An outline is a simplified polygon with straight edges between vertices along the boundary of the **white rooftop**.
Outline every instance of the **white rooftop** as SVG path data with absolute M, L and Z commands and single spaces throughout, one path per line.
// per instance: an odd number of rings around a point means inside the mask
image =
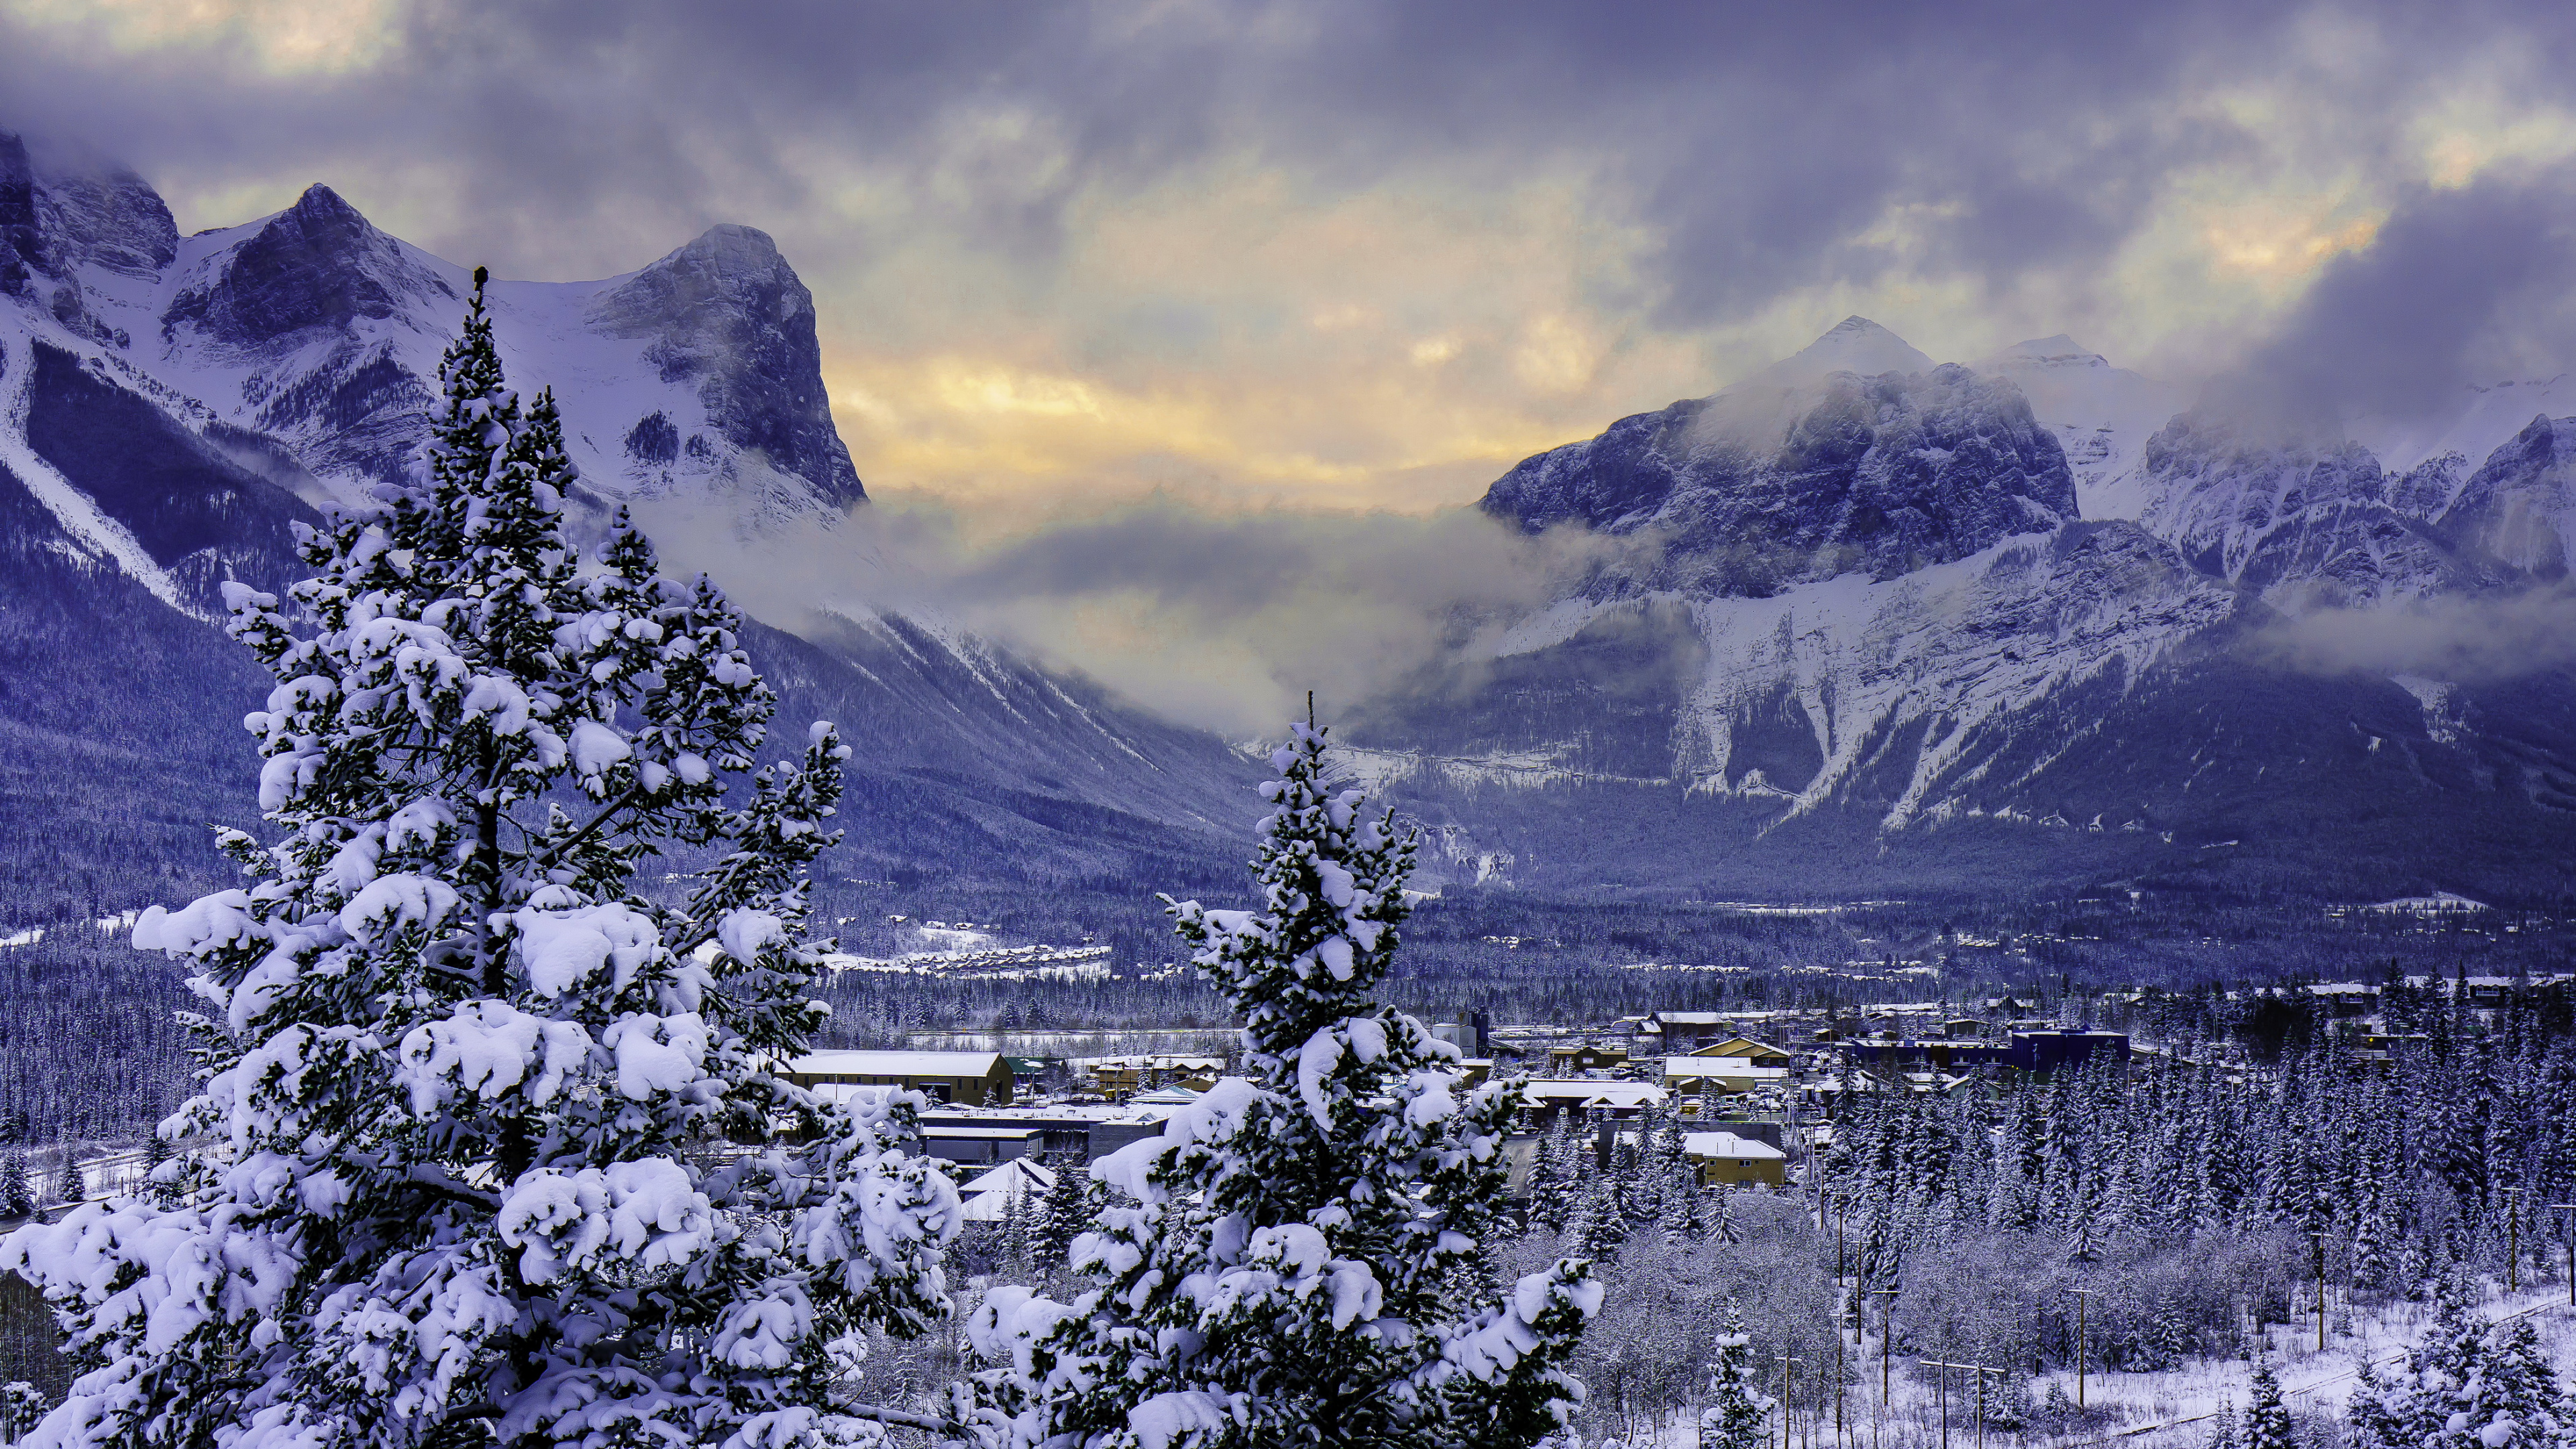
M 1693 1157 L 1785 1160 L 1785 1153 L 1758 1140 L 1723 1131 L 1684 1133 L 1683 1138 L 1684 1152 Z
M 1003 1070 L 999 1052 L 829 1050 L 808 1053 L 793 1060 L 786 1070 L 801 1074 L 903 1077 L 982 1078 Z
M 1786 1078 L 1789 1068 L 1752 1065 L 1744 1058 L 1683 1056 L 1668 1056 L 1663 1059 L 1663 1070 L 1666 1077 L 1687 1078 L 1715 1077 L 1775 1081 Z
M 1522 1089 L 1525 1100 L 1550 1101 L 1597 1102 L 1616 1107 L 1629 1107 L 1664 1101 L 1666 1094 L 1659 1086 L 1633 1082 L 1543 1079 L 1525 1082 Z

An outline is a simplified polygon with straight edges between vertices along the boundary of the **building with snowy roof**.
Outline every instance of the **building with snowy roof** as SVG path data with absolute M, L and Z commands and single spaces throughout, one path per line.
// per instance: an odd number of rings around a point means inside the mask
M 1665 1057 L 1662 1064 L 1662 1086 L 1680 1095 L 1700 1095 L 1713 1091 L 1728 1095 L 1740 1095 L 1758 1090 L 1786 1085 L 1790 1073 L 1785 1066 L 1756 1065 L 1743 1057 L 1706 1057 L 1691 1055 Z
M 1005 1220 L 1012 1202 L 1017 1200 L 1024 1214 L 1037 1205 L 1056 1184 L 1057 1172 L 1032 1159 L 1018 1158 L 973 1176 L 958 1186 L 963 1221 L 995 1224 Z
M 1637 1116 L 1646 1106 L 1662 1106 L 1668 1095 L 1661 1087 L 1643 1083 L 1594 1079 L 1582 1080 L 1537 1079 L 1523 1082 L 1520 1087 L 1522 1105 L 1527 1124 L 1544 1130 L 1562 1114 L 1572 1110 L 1578 1118 L 1608 1117 L 1621 1118 Z
M 1725 1130 L 1683 1133 L 1684 1155 L 1698 1168 L 1702 1185 L 1736 1187 L 1759 1184 L 1777 1187 L 1786 1185 L 1786 1152 L 1762 1141 Z
M 861 1087 L 892 1087 L 920 1091 L 933 1103 L 978 1106 L 1008 1105 L 1013 1095 L 1013 1074 L 1003 1057 L 997 1052 L 828 1050 L 808 1053 L 791 1061 L 782 1075 L 792 1084 L 835 1095 L 834 1089 Z

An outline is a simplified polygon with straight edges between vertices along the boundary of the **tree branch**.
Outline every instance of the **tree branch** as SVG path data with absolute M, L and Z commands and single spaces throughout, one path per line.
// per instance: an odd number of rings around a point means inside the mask
M 531 869 L 541 870 L 551 868 L 602 827 L 615 814 L 634 802 L 641 794 L 643 787 L 640 780 L 609 802 L 592 820 L 544 855 L 531 863 Z
M 958 1426 L 952 1422 L 875 1405 L 838 1405 L 838 1411 L 852 1417 L 863 1418 L 898 1426 L 918 1429 L 937 1434 L 953 1433 Z
M 882 1406 L 861 1404 L 838 1406 L 836 1411 L 851 1417 L 862 1418 L 901 1427 L 908 1427 L 935 1434 L 953 1434 L 958 1426 L 952 1422 Z M 449 1421 L 469 1419 L 497 1420 L 505 1412 L 499 1405 L 486 1401 L 452 1408 L 442 1417 Z
M 498 1195 L 465 1187 L 424 1165 L 414 1165 L 406 1175 L 407 1182 L 436 1194 L 489 1211 L 496 1211 L 502 1204 Z

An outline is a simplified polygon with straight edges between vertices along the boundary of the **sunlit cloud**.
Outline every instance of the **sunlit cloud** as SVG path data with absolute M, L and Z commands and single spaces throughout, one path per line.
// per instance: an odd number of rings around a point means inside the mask
M 213 51 L 242 57 L 258 72 L 281 77 L 343 74 L 376 66 L 400 42 L 401 0 L 12 0 L 8 7 L 21 21 L 68 38 L 79 37 L 126 55 L 166 52 Z

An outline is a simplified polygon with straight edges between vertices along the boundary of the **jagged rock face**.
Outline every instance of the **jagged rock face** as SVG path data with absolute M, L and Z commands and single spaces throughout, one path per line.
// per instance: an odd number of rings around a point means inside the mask
M 87 266 L 135 278 L 155 275 L 175 261 L 178 239 L 175 222 L 166 204 L 141 177 L 122 169 L 46 176 L 39 198 L 43 226 L 65 270 Z
M 1829 374 L 1780 436 L 1755 434 L 1726 394 L 1623 420 L 1598 438 L 1527 459 L 1488 491 L 1482 507 L 1534 533 L 1567 521 L 1615 534 L 1655 533 L 1663 553 L 1638 586 L 1717 595 L 1764 596 L 1790 584 L 1858 572 L 1881 580 L 1974 554 L 2009 536 L 2051 529 L 2075 513 L 2074 483 L 2062 449 L 2011 383 L 1950 365 L 1913 375 Z
M 426 436 L 438 357 L 458 324 L 469 272 L 385 234 L 327 186 L 314 185 L 287 211 L 240 228 L 178 239 L 166 208 L 142 180 L 113 167 L 50 173 L 0 134 L 0 290 L 44 308 L 67 334 L 225 425 L 285 450 L 319 497 L 351 501 L 403 473 Z M 511 375 L 554 387 L 584 484 L 574 495 L 586 520 L 602 520 L 615 502 L 651 498 L 727 516 L 744 534 L 864 502 L 864 489 L 830 419 L 811 295 L 765 234 L 727 225 L 630 276 L 605 282 L 495 283 L 487 297 Z
M 125 346 L 127 334 L 98 320 L 87 308 L 77 273 L 85 267 L 131 276 L 149 276 L 175 258 L 177 231 L 165 204 L 138 176 L 118 168 L 60 171 L 39 164 L 18 136 L 0 131 L 0 295 L 38 300 L 64 328 L 91 340 Z
M 2253 589 L 2272 605 L 2298 612 L 2317 607 L 2346 606 L 2492 583 L 2413 509 L 2445 484 L 2438 464 L 2402 478 L 2390 478 L 2367 449 L 2346 440 L 2278 442 L 2251 436 L 2227 420 L 2197 411 L 2177 416 L 2147 443 L 2143 468 L 2155 488 L 2140 521 L 2207 573 Z
M 0 131 L 0 294 L 22 296 L 32 273 L 45 270 L 37 221 L 33 173 L 30 158 L 21 138 Z
M 2576 476 L 2571 476 L 2571 463 L 2576 463 L 2576 418 L 2552 418 L 2538 417 L 2516 437 L 2495 451 L 2467 480 L 2438 521 L 2441 531 L 2459 545 L 2514 571 L 2554 583 L 2568 577 L 2571 550 L 2576 550 Z
M 813 298 L 766 234 L 749 227 L 719 226 L 599 297 L 589 314 L 593 323 L 614 337 L 650 340 L 646 353 L 665 382 L 695 384 L 710 425 L 735 446 L 760 456 L 773 468 L 813 482 L 826 502 L 843 506 L 863 500 L 864 491 L 832 421 L 820 374 L 821 361 Z M 676 427 L 658 413 L 635 420 L 639 432 L 627 433 L 629 452 L 664 463 L 677 455 Z
M 400 248 L 327 187 L 316 184 L 232 252 L 228 266 L 178 292 L 161 316 L 166 335 L 182 328 L 197 328 L 218 345 L 250 352 L 310 329 L 344 329 L 361 319 L 381 321 L 405 315 L 427 302 L 461 310 L 462 300 L 444 279 L 407 258 Z

